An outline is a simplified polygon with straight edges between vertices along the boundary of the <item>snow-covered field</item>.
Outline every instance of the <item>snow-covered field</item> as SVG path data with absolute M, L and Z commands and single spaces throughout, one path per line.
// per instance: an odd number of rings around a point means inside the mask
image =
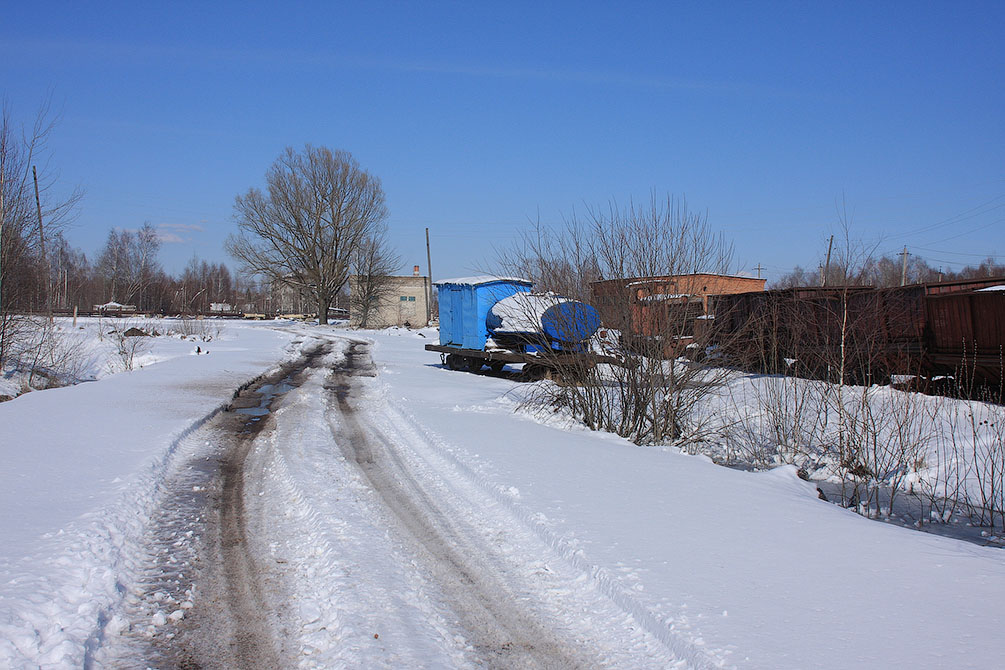
M 609 667 L 845 668 L 849 667 L 984 668 L 1001 665 L 998 631 L 1005 616 L 1005 564 L 1001 551 L 869 520 L 818 499 L 815 488 L 786 467 L 758 473 L 730 470 L 671 448 L 642 448 L 618 438 L 515 412 L 523 388 L 504 379 L 447 371 L 422 345 L 435 339 L 435 331 L 352 332 L 292 324 L 225 322 L 210 342 L 154 337 L 131 370 L 110 374 L 122 356 L 106 344 L 81 337 L 98 381 L 25 395 L 0 405 L 0 668 L 72 668 L 102 664 L 102 647 L 112 645 L 137 565 L 147 554 L 143 535 L 158 499 L 158 487 L 201 426 L 231 400 L 234 390 L 310 345 L 313 337 L 369 339 L 378 375 L 360 380 L 367 404 L 358 421 L 376 433 L 435 504 L 490 545 L 534 595 L 543 613 L 568 622 L 569 635 L 598 650 Z M 409 559 L 354 461 L 336 454 L 350 428 L 331 417 L 331 439 L 297 427 L 324 410 L 320 380 L 292 391 L 281 411 L 288 417 L 257 457 L 262 499 L 292 519 L 274 529 L 269 546 L 282 557 L 304 667 L 469 667 L 472 662 L 436 592 L 409 570 Z M 171 629 L 162 613 L 155 628 Z

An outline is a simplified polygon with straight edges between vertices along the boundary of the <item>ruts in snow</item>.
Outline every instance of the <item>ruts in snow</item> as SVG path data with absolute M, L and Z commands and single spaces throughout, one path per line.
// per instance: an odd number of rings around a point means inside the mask
M 377 372 L 367 342 L 338 338 L 321 344 L 238 396 L 231 409 L 191 436 L 190 460 L 165 482 L 161 517 L 151 533 L 149 564 L 140 571 L 124 616 L 129 622 L 123 645 L 109 641 L 98 656 L 110 667 L 132 657 L 158 668 L 401 667 L 514 668 L 676 667 L 694 664 L 682 661 L 624 608 L 610 599 L 591 576 L 567 561 L 430 441 L 423 427 L 398 412 L 373 382 Z M 183 558 L 177 570 L 164 565 L 170 556 Z

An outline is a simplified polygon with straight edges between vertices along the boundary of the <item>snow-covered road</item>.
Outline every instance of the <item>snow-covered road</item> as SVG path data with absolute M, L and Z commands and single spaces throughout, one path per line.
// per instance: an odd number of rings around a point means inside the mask
M 642 448 L 549 418 L 514 412 L 522 387 L 505 380 L 444 370 L 422 347 L 431 333 L 400 331 L 361 333 L 288 325 L 278 330 L 240 323 L 213 345 L 211 357 L 163 348 L 155 366 L 70 389 L 35 394 L 0 405 L 1 445 L 0 498 L 5 514 L 0 552 L 0 666 L 13 668 L 150 667 L 626 667 L 842 668 L 847 667 L 992 667 L 998 664 L 997 630 L 1005 614 L 1005 564 L 1000 551 L 870 521 L 817 499 L 814 490 L 786 467 L 762 474 L 731 471 L 669 449 Z M 246 394 L 225 413 L 233 389 L 256 379 L 270 404 Z
M 187 461 L 174 470 L 147 542 L 146 559 L 112 637 L 104 633 L 93 658 L 97 665 L 220 668 L 332 667 L 583 668 L 614 667 L 672 667 L 681 659 L 603 592 L 591 578 L 559 555 L 477 481 L 422 437 L 422 428 L 398 413 L 370 383 L 377 374 L 368 342 L 339 339 L 304 344 L 307 356 L 241 395 L 235 407 L 189 437 Z M 699 654 L 686 665 L 704 665 Z M 193 498 L 190 490 L 209 492 Z
M 383 526 L 395 529 L 400 549 L 408 554 L 405 565 L 415 566 L 419 578 L 428 584 L 428 608 L 452 628 L 452 643 L 442 651 L 455 655 L 460 652 L 476 667 L 522 668 L 669 667 L 674 661 L 671 654 L 637 625 L 624 625 L 632 618 L 602 594 L 591 580 L 566 562 L 471 477 L 423 438 L 421 427 L 408 420 L 377 394 L 367 392 L 355 372 L 372 369 L 367 344 L 353 344 L 344 365 L 336 367 L 333 382 L 339 412 L 329 414 L 332 432 L 347 461 L 356 463 L 377 502 Z M 411 644 L 401 640 L 403 649 Z

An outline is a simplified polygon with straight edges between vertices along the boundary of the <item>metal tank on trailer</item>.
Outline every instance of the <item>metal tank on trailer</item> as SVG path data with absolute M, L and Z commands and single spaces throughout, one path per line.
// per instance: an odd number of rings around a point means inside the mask
M 439 344 L 425 345 L 426 350 L 440 353 L 444 363 L 450 370 L 477 371 L 486 366 L 499 373 L 506 364 L 523 364 L 523 379 L 538 379 L 545 376 L 566 377 L 573 371 L 578 375 L 600 363 L 622 364 L 618 359 L 590 353 L 589 341 L 600 327 L 600 315 L 589 305 L 553 294 L 532 294 L 530 280 L 508 277 L 479 276 L 467 278 L 444 280 L 435 283 L 438 289 L 440 321 Z
M 530 353 L 548 350 L 561 351 L 583 351 L 586 347 L 584 343 L 594 336 L 601 324 L 600 317 L 594 308 L 584 303 L 552 293 L 518 293 L 501 300 L 490 308 L 487 318 L 487 326 L 495 343 L 500 346 Z

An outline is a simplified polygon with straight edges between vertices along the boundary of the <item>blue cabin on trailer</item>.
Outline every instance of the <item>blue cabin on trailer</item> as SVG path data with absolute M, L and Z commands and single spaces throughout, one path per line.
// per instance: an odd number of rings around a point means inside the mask
M 481 276 L 435 281 L 438 291 L 440 328 L 439 335 L 440 345 L 479 350 L 484 349 L 489 333 L 486 321 L 490 308 L 499 301 L 520 292 L 531 292 L 532 282 L 525 279 L 505 277 Z

